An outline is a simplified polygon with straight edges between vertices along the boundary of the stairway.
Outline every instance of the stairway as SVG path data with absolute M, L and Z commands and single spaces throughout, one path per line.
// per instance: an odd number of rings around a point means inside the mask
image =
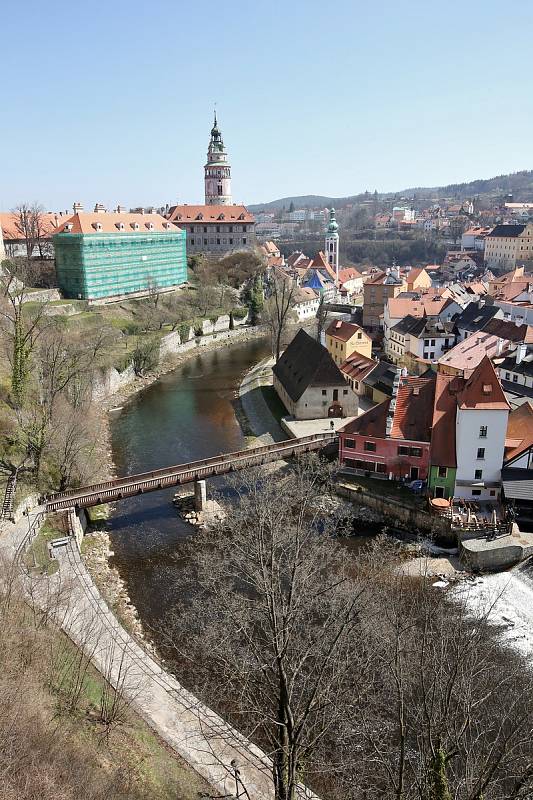
M 8 519 L 12 517 L 17 479 L 16 472 L 15 474 L 10 475 L 8 479 L 3 501 L 2 508 L 0 515 L 0 519 Z

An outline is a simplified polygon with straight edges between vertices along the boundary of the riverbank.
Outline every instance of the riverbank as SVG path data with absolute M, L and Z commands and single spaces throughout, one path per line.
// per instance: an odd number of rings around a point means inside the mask
M 106 479 L 116 476 L 117 470 L 113 457 L 111 438 L 111 415 L 120 410 L 130 401 L 162 378 L 200 355 L 205 355 L 216 350 L 222 350 L 254 340 L 264 338 L 266 333 L 263 327 L 237 329 L 230 337 L 215 338 L 201 347 L 191 348 L 181 353 L 168 355 L 158 368 L 145 376 L 135 378 L 131 383 L 118 389 L 115 393 L 99 401 L 98 406 L 104 446 L 99 478 Z M 112 562 L 113 550 L 109 530 L 101 528 L 97 530 L 89 529 L 85 538 L 83 550 L 85 561 L 92 578 L 109 605 L 126 628 L 144 645 L 152 650 L 153 646 L 144 628 L 136 607 L 130 598 L 126 582 Z

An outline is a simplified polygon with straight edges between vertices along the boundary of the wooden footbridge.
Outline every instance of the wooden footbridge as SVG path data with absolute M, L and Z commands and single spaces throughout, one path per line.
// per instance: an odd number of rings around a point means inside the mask
M 337 433 L 327 432 L 216 456 L 210 458 L 110 480 L 76 489 L 65 491 L 42 498 L 47 512 L 55 511 L 72 507 L 83 508 L 119 500 L 133 496 L 213 477 L 314 451 L 318 451 L 337 444 Z

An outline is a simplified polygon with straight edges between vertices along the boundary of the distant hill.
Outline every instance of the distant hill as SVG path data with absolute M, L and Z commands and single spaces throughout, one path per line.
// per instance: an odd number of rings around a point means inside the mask
M 458 200 L 481 195 L 492 196 L 512 194 L 514 201 L 519 202 L 533 201 L 533 170 L 525 170 L 519 172 L 495 177 L 488 179 L 480 179 L 468 182 L 438 187 L 418 187 L 406 189 L 396 192 L 378 194 L 379 200 L 396 199 L 414 200 L 447 198 Z M 254 212 L 269 211 L 275 211 L 284 207 L 288 209 L 293 202 L 295 209 L 336 206 L 340 208 L 351 203 L 360 203 L 373 197 L 371 191 L 350 196 L 342 197 L 330 197 L 318 195 L 310 195 L 286 197 L 260 204 L 249 205 L 249 209 Z

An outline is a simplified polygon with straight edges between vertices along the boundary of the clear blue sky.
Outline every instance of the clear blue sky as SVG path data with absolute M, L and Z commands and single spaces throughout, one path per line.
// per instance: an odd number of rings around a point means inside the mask
M 0 15 L 0 59 L 2 63 L 0 209 L 5 211 L 19 202 L 36 200 L 52 211 L 71 207 L 72 202 L 137 205 L 203 201 L 203 170 L 214 101 L 233 168 L 233 200 L 254 203 L 285 196 L 312 193 L 338 196 L 376 189 L 382 191 L 468 180 L 533 167 L 532 0 L 497 1 L 339 0 L 332 2 L 309 0 L 206 0 L 75 2 L 31 0 L 4 4 Z

